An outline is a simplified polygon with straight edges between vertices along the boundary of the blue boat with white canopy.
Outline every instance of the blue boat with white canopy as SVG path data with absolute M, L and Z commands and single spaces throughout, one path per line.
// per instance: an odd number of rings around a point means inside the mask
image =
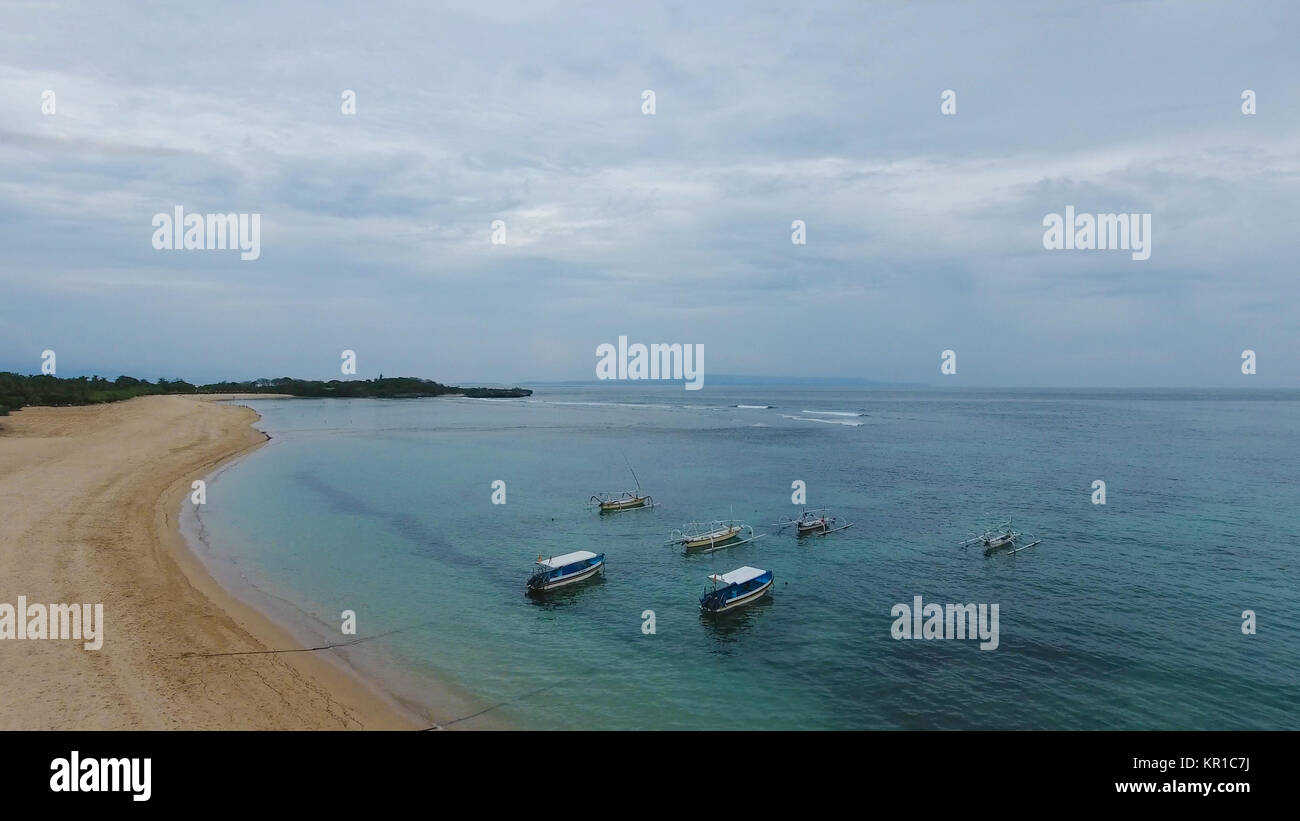
M 591 578 L 602 571 L 604 563 L 604 553 L 598 554 L 588 551 L 577 551 L 567 554 L 546 558 L 539 556 L 536 562 L 537 566 L 527 583 L 526 592 L 533 594 L 539 594 Z
M 701 610 L 707 613 L 722 613 L 751 603 L 759 599 L 769 591 L 774 581 L 773 574 L 769 571 L 749 566 L 745 566 L 724 574 L 714 574 L 707 577 L 715 586 L 700 599 Z

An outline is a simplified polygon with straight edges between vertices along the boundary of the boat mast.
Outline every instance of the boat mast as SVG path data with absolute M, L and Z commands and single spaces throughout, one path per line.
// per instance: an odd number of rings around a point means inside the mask
M 639 480 L 636 475 L 630 463 L 625 454 L 620 450 L 621 454 L 625 460 L 625 464 L 628 466 L 629 470 L 633 476 L 635 483 L 636 481 L 637 492 L 638 496 L 640 493 L 640 489 Z

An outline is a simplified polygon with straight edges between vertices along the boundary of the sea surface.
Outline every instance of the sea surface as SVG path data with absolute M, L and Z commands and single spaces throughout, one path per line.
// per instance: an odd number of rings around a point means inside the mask
M 529 400 L 251 400 L 272 442 L 218 472 L 187 529 L 200 554 L 230 588 L 294 628 L 304 646 L 365 640 L 327 653 L 346 661 L 433 727 L 717 729 L 1300 729 L 1300 503 L 1295 480 L 1300 454 L 1300 392 L 883 390 L 803 387 L 633 387 L 610 384 L 539 388 Z M 999 645 L 982 651 L 977 640 L 895 640 L 893 607 L 923 603 L 999 605 Z M 709 575 L 745 565 L 774 571 L 774 594 L 746 610 L 721 618 L 703 617 L 697 605 Z M 538 602 L 523 595 L 535 559 L 583 549 L 606 553 L 605 577 Z M 704 555 L 686 555 L 665 543 L 684 522 L 734 518 L 750 524 L 761 539 Z M 805 482 L 808 507 L 828 506 L 851 529 L 802 539 L 775 523 L 801 511 L 791 500 L 794 481 Z M 971 533 L 1007 518 L 1043 542 L 1012 556 L 957 546 Z M 594 491 L 635 489 L 637 483 L 654 498 L 654 509 L 600 516 L 587 505 Z M 341 633 L 343 611 L 356 613 L 356 635 Z M 1105 504 L 1094 504 L 1093 480 L 1105 481 Z M 1242 633 L 1246 610 L 1256 613 L 1256 634 Z M 491 501 L 496 480 L 505 482 L 505 504 Z

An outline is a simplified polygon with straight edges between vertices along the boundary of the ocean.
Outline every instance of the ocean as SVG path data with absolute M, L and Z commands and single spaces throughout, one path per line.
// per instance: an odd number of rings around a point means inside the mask
M 1296 591 L 1300 512 L 1293 478 L 1300 449 L 1300 391 L 1000 391 L 708 386 L 702 391 L 609 384 L 541 387 L 526 400 L 250 400 L 272 442 L 217 472 L 198 511 L 186 501 L 185 530 L 219 580 L 314 644 L 365 641 L 326 652 L 349 664 L 431 726 L 552 729 L 1300 729 L 1300 612 Z M 978 640 L 896 640 L 894 607 L 924 603 L 999 605 L 999 646 L 981 651 Z M 747 565 L 774 572 L 772 595 L 734 615 L 703 617 L 697 604 L 710 575 Z M 535 559 L 577 550 L 606 554 L 604 577 L 536 602 L 523 594 Z M 665 543 L 684 522 L 736 518 L 753 526 L 759 540 L 703 555 L 687 555 Z M 850 529 L 802 539 L 774 524 L 801 511 L 791 500 L 793 482 L 804 482 L 808 507 L 829 507 Z M 1043 542 L 1012 556 L 958 546 L 973 532 L 1007 518 Z M 629 464 L 655 508 L 602 516 L 587 505 L 593 492 L 635 488 Z M 344 610 L 356 613 L 356 635 L 340 633 Z M 1105 482 L 1105 504 L 1094 504 L 1094 480 Z M 492 503 L 496 481 L 505 482 L 505 504 Z M 1255 613 L 1255 633 L 1243 633 L 1244 611 Z

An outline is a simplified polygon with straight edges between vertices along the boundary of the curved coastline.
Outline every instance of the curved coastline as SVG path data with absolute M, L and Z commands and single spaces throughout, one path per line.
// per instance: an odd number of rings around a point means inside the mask
M 498 718 L 484 716 L 486 704 L 448 682 L 414 678 L 378 643 L 355 647 L 346 646 L 350 638 L 339 636 L 336 625 L 328 625 L 290 600 L 291 590 L 279 592 L 252 578 L 241 567 L 239 558 L 211 539 L 200 507 L 187 503 L 190 487 L 186 478 L 174 488 L 174 497 L 160 500 L 166 509 L 180 513 L 171 528 L 180 539 L 180 553 L 193 567 L 196 583 L 211 585 L 211 598 L 267 647 L 282 649 L 340 645 L 328 650 L 283 653 L 276 656 L 298 666 L 303 673 L 324 680 L 329 691 L 350 697 L 358 685 L 371 697 L 382 701 L 378 726 L 387 728 L 395 712 L 406 729 L 503 729 L 509 726 Z M 196 397 L 206 401 L 218 402 L 253 415 L 247 424 L 257 440 L 202 469 L 209 494 L 228 470 L 272 440 L 269 435 L 253 426 L 262 416 L 248 406 L 231 404 L 239 401 L 300 398 L 259 394 L 234 394 Z M 473 725 L 450 727 L 474 717 Z M 364 711 L 373 717 L 377 714 L 372 704 Z M 364 642 L 366 635 L 354 637 Z
M 272 654 L 264 650 L 295 646 L 288 632 L 222 589 L 181 535 L 178 513 L 193 480 L 261 446 L 268 438 L 249 424 L 258 418 L 253 410 L 170 394 L 99 405 L 25 408 L 6 418 L 0 439 L 0 573 L 10 597 L 25 596 L 31 602 L 101 603 L 100 648 L 89 649 L 76 640 L 0 641 L 0 679 L 5 682 L 6 698 L 0 701 L 0 729 L 152 730 L 169 729 L 412 729 L 420 726 L 361 681 L 312 653 Z
M 191 586 L 238 623 L 258 647 L 248 648 L 253 651 L 302 647 L 301 639 L 289 625 L 281 623 L 256 604 L 221 582 L 186 533 L 180 515 L 171 518 L 169 511 L 180 512 L 191 490 L 191 481 L 195 475 L 202 475 L 210 487 L 214 476 L 270 441 L 269 435 L 253 427 L 262 416 L 245 405 L 224 405 L 248 417 L 245 441 L 233 451 L 208 463 L 195 466 L 194 471 L 174 481 L 159 499 L 156 513 L 161 519 L 160 534 Z M 345 720 L 339 724 L 327 722 L 320 728 L 335 729 L 423 729 L 428 724 L 365 680 L 361 673 L 340 660 L 330 659 L 328 654 L 304 653 L 265 654 L 310 679 L 329 697 L 344 707 Z M 256 394 L 191 395 L 184 398 L 209 403 L 293 398 L 288 396 Z

